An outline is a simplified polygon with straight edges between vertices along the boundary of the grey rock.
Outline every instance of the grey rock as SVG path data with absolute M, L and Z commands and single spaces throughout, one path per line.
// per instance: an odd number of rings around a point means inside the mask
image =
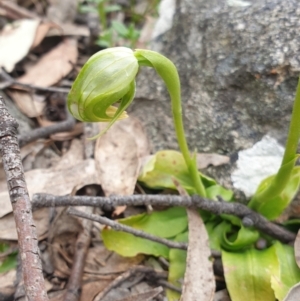
M 248 6 L 232 5 L 232 1 L 221 0 L 182 0 L 177 2 L 172 28 L 152 42 L 152 49 L 160 52 L 173 61 L 178 69 L 182 85 L 182 97 L 185 128 L 190 148 L 203 152 L 225 154 L 236 158 L 237 151 L 250 147 L 267 134 L 275 138 L 284 146 L 287 134 L 300 68 L 300 2 L 295 0 L 257 0 L 247 1 Z M 170 99 L 162 82 L 153 71 L 142 69 L 137 82 L 137 94 L 131 112 L 142 120 L 150 137 L 154 151 L 161 149 L 178 149 L 170 109 Z M 224 185 L 231 187 L 230 175 L 234 165 L 223 168 L 209 168 L 208 173 L 216 178 Z
M 287 132 L 300 66 L 300 37 L 299 33 L 300 17 L 300 2 L 293 0 L 253 0 L 249 6 L 229 6 L 227 1 L 183 0 L 178 2 L 172 29 L 152 42 L 152 48 L 159 51 L 173 61 L 178 69 L 182 85 L 182 97 L 186 132 L 190 147 L 201 152 L 215 152 L 228 155 L 245 148 L 250 147 L 268 132 L 284 143 Z M 174 132 L 170 109 L 170 101 L 163 83 L 152 70 L 142 70 L 138 79 L 136 100 L 130 110 L 143 121 L 150 136 L 154 150 L 170 148 L 178 148 Z

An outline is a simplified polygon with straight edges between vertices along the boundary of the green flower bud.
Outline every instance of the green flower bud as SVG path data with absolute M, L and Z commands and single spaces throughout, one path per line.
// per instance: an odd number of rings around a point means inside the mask
M 131 49 L 123 47 L 116 47 L 100 51 L 94 55 L 89 59 L 81 70 L 72 86 L 67 102 L 69 111 L 76 119 L 87 122 L 110 122 L 109 126 L 118 119 L 122 119 L 127 117 L 125 110 L 132 101 L 135 94 L 135 79 L 139 67 L 138 62 Z M 118 108 L 112 105 L 119 102 Z

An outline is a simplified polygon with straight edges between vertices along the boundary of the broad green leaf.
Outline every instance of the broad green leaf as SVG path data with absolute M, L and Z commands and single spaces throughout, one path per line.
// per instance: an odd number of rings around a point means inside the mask
M 160 237 L 167 238 L 175 237 L 177 234 L 181 233 L 187 229 L 188 223 L 187 218 L 186 211 L 184 207 L 173 207 L 166 210 L 160 211 L 154 211 L 149 214 L 145 213 L 129 217 L 124 219 L 120 219 L 119 222 L 123 224 L 146 232 Z
M 163 238 L 171 238 L 181 233 L 187 229 L 187 217 L 185 208 L 179 207 L 174 207 L 163 211 L 142 214 L 119 220 L 120 223 Z M 141 253 L 150 255 L 168 257 L 168 253 L 169 249 L 164 245 L 141 238 L 128 233 L 120 232 L 110 229 L 104 229 L 102 232 L 102 236 L 105 246 L 110 250 L 112 250 L 123 256 L 131 257 Z
M 156 256 L 158 257 L 161 256 L 168 259 L 169 253 L 169 248 L 164 245 L 145 239 L 138 237 L 128 233 L 123 232 L 119 232 L 114 230 L 102 229 L 102 237 L 104 244 L 106 248 L 117 253 L 122 256 L 127 257 L 133 257 L 139 254 L 146 254 Z
M 290 169 L 291 165 L 295 164 L 296 159 L 281 167 L 277 175 L 271 176 L 262 181 L 257 190 L 255 194 L 249 204 L 249 207 L 265 216 L 267 218 L 271 220 L 276 219 L 283 211 L 289 204 L 296 194 L 299 189 L 300 181 L 300 166 L 293 167 L 291 174 L 287 174 L 288 182 L 283 176 L 285 175 L 285 171 Z M 281 179 L 278 175 L 280 173 L 283 175 Z M 267 190 L 269 190 L 265 197 L 264 195 Z M 281 187 L 284 182 L 285 186 Z
M 174 183 L 175 178 L 180 184 L 190 195 L 195 193 L 195 190 L 193 186 L 193 182 L 191 178 L 187 167 L 183 157 L 181 153 L 173 150 L 164 150 L 156 153 L 144 166 L 139 176 L 138 180 L 143 183 L 150 188 L 157 189 L 161 189 L 168 188 L 176 190 Z M 199 172 L 203 185 L 207 188 L 211 186 L 216 185 L 216 181 L 209 177 L 205 176 Z M 227 199 L 229 193 L 225 193 L 225 190 L 221 190 L 221 188 L 218 188 L 218 192 L 224 194 Z
M 295 285 L 296 283 L 300 282 L 300 270 L 296 263 L 295 259 L 294 250 L 291 246 L 281 244 L 280 242 L 276 242 L 273 247 L 275 248 L 277 257 L 279 262 L 279 273 L 272 275 L 271 280 L 271 284 L 273 289 L 275 293 L 276 298 L 280 301 L 284 299 L 291 287 Z
M 0 273 L 4 273 L 8 271 L 16 268 L 17 264 L 17 252 L 15 252 L 7 256 L 5 260 L 4 260 L 0 266 Z
M 173 180 L 175 178 L 186 191 L 190 194 L 194 193 L 193 183 L 190 177 L 189 172 L 183 157 L 181 153 L 176 151 L 170 150 L 164 150 L 158 152 L 146 163 L 141 172 L 139 176 L 138 180 L 144 183 L 148 187 L 156 189 L 169 188 L 176 190 Z
M 169 254 L 169 264 L 170 262 L 169 270 L 168 281 L 174 285 L 180 288 L 184 277 L 186 266 L 186 260 L 187 252 L 183 250 L 175 249 L 170 249 Z M 180 296 L 180 294 L 172 290 L 167 290 L 167 293 L 168 301 L 175 301 L 179 300 Z M 176 236 L 175 241 L 182 242 L 188 242 L 188 232 L 185 232 L 180 234 Z
M 222 251 L 222 263 L 223 261 L 225 279 L 230 296 L 232 301 L 239 301 L 243 300 L 252 301 L 275 301 L 275 296 L 271 286 L 271 278 L 273 275 L 278 273 L 279 268 L 275 248 L 272 247 L 267 249 L 259 251 L 254 249 L 249 249 L 243 252 L 234 253 Z

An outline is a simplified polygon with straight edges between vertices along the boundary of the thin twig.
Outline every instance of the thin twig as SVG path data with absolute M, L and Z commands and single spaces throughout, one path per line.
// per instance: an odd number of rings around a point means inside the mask
M 46 292 L 42 270 L 41 260 L 40 260 L 36 230 L 32 216 L 31 205 L 25 180 L 18 142 L 16 135 L 18 124 L 14 118 L 9 114 L 5 106 L 3 98 L 0 95 L 0 149 L 3 165 L 7 180 L 8 188 L 18 235 L 18 239 L 25 291 L 28 301 L 44 301 L 48 300 Z
M 124 205 L 131 206 L 151 205 L 156 206 L 179 206 L 190 207 L 194 206 L 200 209 L 205 210 L 217 215 L 228 214 L 236 216 L 242 219 L 246 218 L 247 222 L 251 221 L 251 225 L 264 233 L 285 243 L 291 242 L 295 240 L 296 234 L 276 224 L 269 221 L 261 215 L 242 204 L 236 202 L 214 201 L 196 196 L 189 197 L 174 195 L 143 195 L 121 196 L 99 197 L 73 196 L 55 196 L 47 194 L 37 194 L 33 196 L 32 208 L 66 206 L 83 206 L 106 207 L 120 206 Z
M 133 235 L 147 239 L 156 242 L 163 244 L 169 247 L 169 248 L 173 248 L 185 250 L 187 249 L 187 244 L 185 243 L 175 242 L 162 238 L 152 235 L 147 233 L 119 223 L 111 220 L 105 217 L 93 214 L 88 214 L 84 212 L 82 212 L 73 208 L 69 208 L 66 213 L 73 215 L 95 221 L 105 225 L 109 226 L 115 230 L 117 231 L 121 231 L 133 234 Z
M 74 128 L 75 122 L 74 118 L 69 114 L 67 120 L 45 127 L 38 128 L 19 136 L 18 138 L 19 140 L 19 146 L 22 147 L 27 144 L 38 139 L 42 138 L 46 138 L 53 134 L 72 130 Z
M 90 244 L 91 238 L 91 231 L 93 223 L 92 221 L 85 219 L 82 222 L 83 230 L 79 235 L 76 241 L 76 245 L 75 252 L 73 259 L 73 263 L 70 277 L 69 278 L 66 291 L 64 298 L 64 301 L 76 301 L 80 299 L 81 293 L 82 281 L 82 277 L 86 260 L 86 258 Z M 89 212 L 93 212 L 93 208 L 84 208 Z
M 0 90 L 2 90 L 6 88 L 8 88 L 15 85 L 16 86 L 22 87 L 31 90 L 36 90 L 48 92 L 56 92 L 67 93 L 71 90 L 69 88 L 53 87 L 44 87 L 36 86 L 31 84 L 27 84 L 19 82 L 13 78 L 7 73 L 5 72 L 3 68 L 1 68 L 0 71 L 0 75 L 5 81 L 4 83 L 0 83 Z
M 160 286 L 158 287 L 145 292 L 132 295 L 131 296 L 116 300 L 119 301 L 149 301 L 154 300 L 152 299 L 156 297 L 163 292 L 163 288 Z
M 153 268 L 142 266 L 136 266 L 116 277 L 114 281 L 113 281 L 103 290 L 97 295 L 95 296 L 94 301 L 101 301 L 102 298 L 106 295 L 114 288 L 115 288 L 125 281 L 133 275 L 136 275 L 137 273 L 150 274 L 154 275 L 157 273 Z
M 180 295 L 182 292 L 181 288 L 177 287 L 174 285 L 170 283 L 165 280 L 160 280 L 159 279 L 158 284 L 162 285 L 162 286 L 174 291 L 178 292 Z

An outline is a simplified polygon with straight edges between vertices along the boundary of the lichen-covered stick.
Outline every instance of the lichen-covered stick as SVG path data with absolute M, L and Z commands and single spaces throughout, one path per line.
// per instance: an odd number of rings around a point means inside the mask
M 13 209 L 14 216 L 17 230 L 20 256 L 22 264 L 22 270 L 26 296 L 28 301 L 44 301 L 49 300 L 46 293 L 39 252 L 36 231 L 32 216 L 31 205 L 26 185 L 17 136 L 17 131 L 18 123 L 8 112 L 3 99 L 0 95 L 0 151 L 2 158 L 3 165 L 7 180 L 8 190 Z

